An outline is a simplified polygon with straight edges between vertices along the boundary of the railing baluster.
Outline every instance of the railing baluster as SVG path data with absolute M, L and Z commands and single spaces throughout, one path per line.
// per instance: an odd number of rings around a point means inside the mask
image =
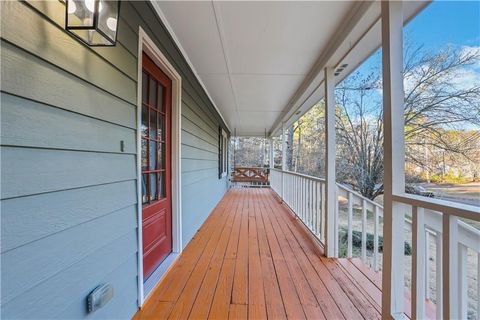
M 442 272 L 443 274 L 442 267 L 442 233 L 437 232 L 435 236 L 436 248 L 436 319 L 443 319 L 443 289 Z
M 297 205 L 297 197 L 298 189 L 297 182 L 298 178 L 299 177 L 295 176 L 293 178 L 293 188 L 294 186 L 292 197 L 292 203 L 293 207 L 292 207 L 297 214 L 298 216 L 298 209 L 296 205 Z
M 295 206 L 294 205 L 294 195 L 295 185 L 294 176 L 290 176 L 289 179 L 290 187 L 288 188 L 289 198 L 289 203 L 290 207 L 294 210 Z
M 302 178 L 303 182 L 303 191 L 302 189 L 303 195 L 302 203 L 303 205 L 303 219 L 304 221 L 308 226 L 307 221 L 308 208 L 308 204 L 307 193 L 308 195 L 307 188 L 307 180 L 304 178 Z
M 325 243 L 325 238 L 322 229 L 322 183 L 317 181 L 316 185 L 317 191 L 317 219 L 315 223 L 316 224 L 318 233 L 322 242 Z
M 317 207 L 317 201 L 318 197 L 317 192 L 317 184 L 319 184 L 315 181 L 312 181 L 312 223 L 313 229 L 315 234 L 320 238 L 320 236 L 317 227 L 317 220 L 318 216 Z
M 315 230 L 315 224 L 314 220 L 315 214 L 315 199 L 314 195 L 315 187 L 314 183 L 311 179 L 310 182 L 310 224 L 313 231 L 314 229 L 314 233 L 316 233 Z
M 364 263 L 366 263 L 367 252 L 366 248 L 367 236 L 367 203 L 365 199 L 363 199 L 362 204 L 362 235 L 361 242 L 362 240 L 361 249 L 361 258 Z
M 426 280 L 425 289 L 425 298 L 427 299 L 431 299 L 430 284 L 431 275 L 430 260 L 430 248 L 431 236 L 429 231 L 425 230 L 425 255 L 426 259 L 425 266 L 425 282 Z
M 296 204 L 296 209 L 297 215 L 301 216 L 300 215 L 301 213 L 300 210 L 300 205 L 301 187 L 301 178 L 299 177 L 297 177 L 297 187 Z
M 315 184 L 315 191 L 316 197 L 315 201 L 316 209 L 316 218 L 315 222 L 317 233 L 322 241 L 324 244 L 324 240 L 323 235 L 321 231 L 321 222 L 320 224 L 321 218 L 321 208 L 320 204 L 321 194 L 321 183 L 317 181 Z
M 325 198 L 325 183 L 323 182 L 320 183 L 320 188 L 321 196 L 320 219 L 319 224 L 323 239 L 325 240 L 324 225 L 324 220 L 325 222 L 324 216 L 326 215 Z M 338 203 L 337 199 L 336 202 Z
M 467 247 L 461 244 L 458 244 L 458 300 L 459 298 L 458 304 L 459 308 L 458 312 L 458 317 L 461 319 L 467 319 L 468 309 L 468 288 L 467 275 L 468 269 L 467 254 L 468 252 Z
M 287 188 L 289 189 L 283 190 L 284 192 L 285 199 L 284 199 L 286 203 L 290 206 L 291 206 L 291 202 L 290 193 L 291 187 Z M 288 183 L 290 183 L 290 176 L 288 175 L 284 175 L 284 179 L 283 182 L 286 182 L 288 179 Z
M 292 186 L 291 188 L 293 181 L 292 183 L 292 178 L 289 174 L 287 177 L 288 177 L 289 188 L 288 188 L 286 193 L 287 197 L 287 202 L 289 206 L 293 208 L 292 201 L 291 193 L 292 189 Z
M 315 203 L 313 199 L 313 181 L 311 180 L 309 180 L 310 186 L 310 228 L 315 231 L 315 223 L 313 222 L 313 218 L 315 213 L 314 207 L 315 209 Z
M 480 254 L 478 251 L 477 254 L 477 319 L 480 319 Z
M 307 222 L 308 220 L 307 226 L 311 229 L 312 229 L 312 225 L 310 220 L 312 215 L 312 202 L 311 204 L 312 199 L 310 189 L 311 189 L 311 185 L 310 180 L 306 180 L 307 182 L 307 204 L 306 202 L 307 210 Z
M 303 182 L 301 177 L 299 177 L 298 180 L 299 180 L 298 184 L 299 184 L 298 198 L 297 202 L 298 210 L 300 218 L 304 218 L 302 216 L 302 190 Z
M 314 185 L 315 201 L 315 217 L 314 222 L 315 228 L 320 239 L 323 244 L 324 242 L 324 241 L 322 237 L 321 230 L 319 226 L 320 214 L 320 203 L 321 195 L 319 192 L 320 188 L 320 184 L 317 180 Z
M 412 315 L 412 319 L 424 319 L 425 317 L 425 261 L 426 260 L 425 253 L 425 224 L 424 209 L 413 206 L 412 209 L 412 248 L 413 246 L 412 259 Z
M 458 264 L 458 256 L 454 253 L 458 253 L 458 217 L 444 213 L 443 214 L 443 250 L 444 250 L 442 258 L 443 264 L 443 314 L 445 319 L 456 319 L 459 315 L 459 302 L 458 300 L 459 296 L 457 290 L 458 288 L 456 275 L 459 273 Z
M 347 253 L 347 257 L 350 258 L 352 257 L 352 237 L 353 217 L 353 194 L 350 192 L 348 192 L 348 228 Z
M 304 221 L 304 203 L 305 205 L 304 196 L 304 180 L 302 176 L 300 179 L 300 199 L 299 203 L 300 207 L 300 212 L 301 220 Z
M 310 180 L 307 179 L 306 182 L 306 215 L 307 225 L 311 230 L 310 216 L 311 218 L 311 205 L 310 188 L 310 184 L 311 186 Z
M 376 205 L 375 204 L 374 223 L 374 250 L 373 257 L 374 271 L 378 271 L 379 270 L 378 261 L 379 241 L 379 214 L 380 208 Z
M 306 190 L 305 194 L 306 198 L 305 204 L 306 210 L 306 224 L 310 229 L 310 191 L 310 182 L 307 178 L 306 181 Z
M 294 176 L 290 176 L 289 184 L 290 183 L 289 192 L 290 202 L 293 209 L 294 207 L 294 201 L 295 181 Z
M 303 210 L 303 219 L 304 221 L 308 226 L 307 221 L 308 207 L 307 192 L 307 180 L 304 178 L 302 178 L 303 182 L 303 191 L 302 189 L 303 196 L 302 200 Z
M 304 185 L 304 180 L 301 176 L 300 181 L 300 201 L 299 199 L 300 212 L 301 220 L 304 221 L 304 189 L 303 191 Z
M 295 200 L 295 211 L 299 216 L 299 212 L 298 208 L 300 191 L 300 178 L 298 177 L 295 178 L 296 182 Z
M 339 257 L 339 207 L 339 203 L 338 198 L 339 194 L 339 190 L 338 185 L 335 189 L 335 205 L 334 226 L 334 237 L 335 245 L 334 247 L 335 257 Z M 324 200 L 326 196 L 326 188 L 324 188 Z M 327 214 L 325 210 L 325 215 Z M 325 205 L 324 208 L 326 208 Z

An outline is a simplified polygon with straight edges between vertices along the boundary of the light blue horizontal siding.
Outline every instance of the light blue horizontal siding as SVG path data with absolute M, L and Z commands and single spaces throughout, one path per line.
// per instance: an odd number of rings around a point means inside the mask
M 1 206 L 2 217 L 1 230 L 1 253 L 5 252 L 71 228 L 83 223 L 102 217 L 116 211 L 136 204 L 136 183 L 133 179 L 125 182 L 112 183 L 95 186 L 49 193 L 26 197 L 20 197 L 2 201 Z
M 136 133 L 134 129 L 124 127 L 68 111 L 7 94 L 1 92 L 2 116 L 1 120 L 2 144 L 6 145 L 58 149 L 136 154 Z M 121 152 L 120 141 L 124 142 L 125 150 Z M 62 126 L 57 125 L 62 122 Z
M 101 248 L 104 244 L 113 242 L 121 236 L 135 228 L 135 207 L 131 206 L 76 226 L 73 230 L 67 229 L 36 241 L 32 243 L 7 252 L 2 255 L 3 270 L 2 275 L 2 302 L 7 304 L 27 290 L 38 285 L 58 273 L 82 260 L 91 253 Z
M 16 147 L 2 147 L 1 154 L 2 168 L 1 195 L 2 199 L 43 193 L 89 186 L 135 179 L 136 175 L 135 168 L 135 155 L 85 152 Z
M 187 244 L 226 191 L 226 179 L 218 179 L 218 128 L 225 125 L 149 3 L 143 1 L 122 3 L 117 46 L 108 48 L 90 48 L 74 40 L 64 29 L 64 4 L 58 1 L 44 2 L 27 1 L 23 2 L 2 2 L 1 67 L 1 247 L 1 317 L 7 319 L 57 318 L 128 319 L 137 311 L 137 256 L 136 123 L 136 81 L 138 30 L 140 25 L 182 76 L 181 160 L 182 172 L 182 222 L 183 246 Z M 97 285 L 108 282 L 114 286 L 115 293 L 112 301 L 94 314 L 86 314 L 86 297 Z M 119 150 L 122 140 L 126 150 Z
M 21 49 L 21 44 L 17 47 L 7 42 L 1 41 L 2 57 L 0 61 L 2 82 L 1 87 L 2 91 L 84 115 L 132 128 L 136 128 L 136 110 L 134 106 L 69 73 L 54 65 L 48 63 L 36 56 Z M 2 5 L 6 2 L 0 2 Z
M 225 179 L 218 179 L 218 175 L 210 175 L 210 178 L 205 178 L 194 183 L 182 186 L 182 195 L 183 199 L 182 206 L 183 212 L 182 216 L 183 230 L 183 243 L 188 243 L 198 230 L 202 224 L 223 196 L 227 187 L 227 183 Z
M 47 319 L 56 318 L 60 319 L 85 317 L 86 311 L 86 302 L 85 297 L 99 284 L 107 280 L 116 288 L 116 283 L 123 282 L 122 278 L 136 279 L 131 270 L 136 268 L 136 264 L 129 263 L 128 268 L 123 269 L 123 273 L 109 279 L 108 276 L 123 264 L 132 258 L 136 260 L 135 250 L 136 246 L 136 233 L 133 228 L 130 232 L 90 254 L 84 259 L 65 269 L 30 289 L 14 299 L 3 305 L 2 318 L 13 319 Z M 130 299 L 121 301 L 132 308 L 132 301 L 136 300 L 136 292 L 130 292 Z M 70 310 L 78 311 L 73 313 L 62 312 L 68 305 L 77 305 L 75 309 L 70 307 Z M 104 307 L 107 314 L 115 311 L 112 304 L 108 304 Z M 135 309 L 120 317 L 126 319 L 131 317 Z M 85 308 L 81 314 L 76 313 L 83 308 Z M 63 313 L 62 317 L 58 317 L 57 313 Z

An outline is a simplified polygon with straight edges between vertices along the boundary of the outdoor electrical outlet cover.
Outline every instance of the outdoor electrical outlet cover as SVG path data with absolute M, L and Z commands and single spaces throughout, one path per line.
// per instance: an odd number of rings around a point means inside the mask
M 109 284 L 102 284 L 97 287 L 88 295 L 87 299 L 87 303 L 88 313 L 93 312 L 101 308 L 107 304 L 113 297 L 114 292 L 113 287 Z

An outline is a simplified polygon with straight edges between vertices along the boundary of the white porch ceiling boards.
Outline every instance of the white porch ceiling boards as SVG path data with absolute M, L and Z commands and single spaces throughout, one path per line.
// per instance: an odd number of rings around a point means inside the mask
M 160 8 L 164 20 L 170 27 L 212 99 L 232 131 L 236 129 L 238 135 L 264 135 L 265 130 L 269 131 L 276 122 L 283 117 L 285 109 L 313 67 L 319 57 L 324 53 L 335 34 L 354 6 L 354 2 L 343 1 L 287 2 L 265 2 L 229 1 L 223 2 L 201 1 L 161 1 L 154 6 Z

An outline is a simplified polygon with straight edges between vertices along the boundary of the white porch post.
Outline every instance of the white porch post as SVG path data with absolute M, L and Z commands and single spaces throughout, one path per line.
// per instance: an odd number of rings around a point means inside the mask
M 282 181 L 281 196 L 283 202 L 284 200 L 284 190 L 285 182 L 284 171 L 286 171 L 286 140 L 285 131 L 284 122 L 282 122 L 281 130 L 282 130 L 281 136 L 282 140 L 282 173 L 281 178 L 282 176 Z
M 401 1 L 381 1 L 383 68 L 383 96 L 384 134 L 384 228 L 383 232 L 384 238 L 382 293 L 382 319 L 404 318 L 404 270 L 403 266 L 404 244 L 404 210 L 403 205 L 393 202 L 392 194 L 403 194 L 405 189 L 404 168 L 405 164 L 404 131 L 404 116 L 403 63 L 403 5 Z
M 335 257 L 335 248 L 338 244 L 335 243 L 335 233 L 339 230 L 335 230 L 336 208 L 337 201 L 336 196 L 336 173 L 335 164 L 336 156 L 335 125 L 335 92 L 334 71 L 334 67 L 326 67 L 324 80 L 325 86 L 325 116 L 326 150 L 326 186 L 325 190 L 326 194 L 325 198 L 326 202 L 325 208 L 326 212 L 325 217 L 325 227 L 324 227 L 326 255 L 328 257 Z
M 274 167 L 274 150 L 273 139 L 271 136 L 269 139 L 269 144 L 270 148 L 269 153 L 269 165 L 270 169 L 273 169 Z

